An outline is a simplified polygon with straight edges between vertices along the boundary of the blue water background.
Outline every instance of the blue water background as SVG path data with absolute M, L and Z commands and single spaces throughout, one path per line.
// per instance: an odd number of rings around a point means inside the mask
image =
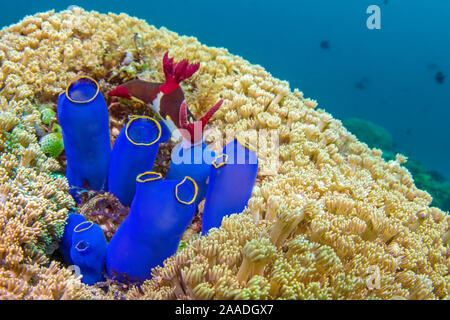
M 347 0 L 342 1 L 324 0 L 271 1 L 243 0 L 214 1 L 208 0 L 120 1 L 116 0 L 100 1 L 15 1 L 2 2 L 1 25 L 16 23 L 26 15 L 51 9 L 62 10 L 73 4 L 79 5 L 87 10 L 118 13 L 123 12 L 141 18 L 158 27 L 164 26 L 171 30 L 185 35 L 194 36 L 207 45 L 227 48 L 231 53 L 242 56 L 252 63 L 262 65 L 275 77 L 289 81 L 292 89 L 299 88 L 307 96 L 318 100 L 320 106 L 339 119 L 356 117 L 369 120 L 385 127 L 392 133 L 398 150 L 410 153 L 428 169 L 438 171 L 450 179 L 450 89 L 450 1 L 444 0 L 416 1 L 396 0 L 383 1 Z M 381 30 L 369 30 L 366 26 L 366 9 L 371 3 L 381 7 Z M 437 70 L 448 76 L 442 85 L 434 80 Z M 324 51 L 320 46 L 322 40 L 329 40 L 330 48 Z M 367 86 L 362 90 L 356 88 L 355 83 L 362 80 Z

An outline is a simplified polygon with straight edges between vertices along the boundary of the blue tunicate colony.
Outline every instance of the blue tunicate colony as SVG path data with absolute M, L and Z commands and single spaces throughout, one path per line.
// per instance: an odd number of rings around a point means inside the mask
M 67 161 L 66 174 L 74 199 L 79 202 L 78 191 L 87 188 L 99 191 L 106 191 L 115 195 L 123 205 L 131 207 L 129 213 L 108 243 L 100 227 L 73 211 L 69 215 L 60 247 L 66 263 L 78 266 L 83 276 L 81 281 L 91 285 L 108 278 L 120 281 L 143 281 L 151 277 L 151 270 L 176 252 L 182 235 L 194 217 L 199 202 L 206 197 L 202 223 L 202 233 L 206 234 L 212 228 L 220 227 L 223 216 L 243 211 L 251 195 L 258 168 L 258 161 L 255 151 L 250 146 L 235 139 L 225 146 L 221 155 L 216 155 L 203 141 L 195 144 L 185 141 L 174 147 L 169 171 L 165 177 L 152 170 L 160 144 L 169 139 L 168 130 L 164 123 L 147 116 L 130 116 L 128 123 L 123 127 L 111 149 L 108 108 L 96 81 L 83 75 L 72 81 L 58 99 L 57 113 L 62 132 Z M 194 161 L 195 153 L 200 153 L 200 161 Z

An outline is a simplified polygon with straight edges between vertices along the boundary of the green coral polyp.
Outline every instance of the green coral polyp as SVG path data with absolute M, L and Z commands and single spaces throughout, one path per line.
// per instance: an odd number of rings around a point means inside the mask
M 64 150 L 64 146 L 62 136 L 58 133 L 53 132 L 43 137 L 42 138 L 40 142 L 41 148 L 44 153 L 49 156 L 55 158 L 59 156 L 62 152 Z
M 55 124 L 57 123 L 53 124 L 52 128 L 52 132 L 57 134 L 62 135 L 62 131 L 61 127 L 57 124 Z
M 49 125 L 51 123 L 52 119 L 56 119 L 56 113 L 52 109 L 46 108 L 40 111 L 41 116 L 41 120 L 45 125 Z

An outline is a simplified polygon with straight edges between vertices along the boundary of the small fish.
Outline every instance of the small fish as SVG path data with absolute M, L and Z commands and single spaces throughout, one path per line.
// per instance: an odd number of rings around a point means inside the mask
M 362 90 L 366 89 L 369 83 L 369 79 L 368 77 L 364 77 L 359 80 L 360 81 L 355 82 L 355 88 L 360 89 L 358 90 Z
M 330 44 L 328 40 L 324 40 L 320 42 L 320 45 L 321 49 L 326 50 L 328 50 L 330 48 Z
M 446 76 L 440 71 L 438 71 L 435 76 L 436 83 L 437 82 L 441 84 L 443 84 Z

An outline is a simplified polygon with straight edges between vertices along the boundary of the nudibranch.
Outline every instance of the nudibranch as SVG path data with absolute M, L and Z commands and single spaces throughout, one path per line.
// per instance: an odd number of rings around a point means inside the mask
M 208 148 L 202 138 L 205 126 L 214 113 L 219 109 L 223 102 L 221 99 L 218 103 L 208 110 L 206 114 L 199 120 L 192 123 L 187 121 L 187 109 L 185 100 L 181 105 L 180 110 L 180 131 L 183 138 L 182 142 L 176 145 L 172 152 L 169 170 L 166 175 L 166 179 L 178 179 L 188 175 L 195 180 L 199 188 L 196 205 L 205 197 L 207 189 L 207 181 L 209 174 L 211 164 L 216 155 L 214 151 Z
M 167 51 L 163 58 L 163 69 L 165 76 L 165 83 L 154 83 L 137 79 L 128 81 L 120 85 L 108 93 L 109 96 L 114 96 L 129 99 L 137 99 L 147 104 L 154 112 L 160 116 L 171 132 L 178 128 L 180 123 L 179 114 L 180 105 L 185 100 L 183 91 L 180 86 L 180 82 L 192 76 L 199 68 L 200 63 L 192 64 L 185 60 L 175 63 L 173 58 L 169 58 Z M 188 110 L 188 118 L 195 119 L 192 113 Z
M 127 124 L 123 127 L 115 141 L 113 147 L 110 160 L 108 176 L 108 191 L 116 196 L 123 205 L 129 206 L 133 199 L 136 187 L 136 179 L 139 174 L 152 170 L 158 151 L 162 133 L 161 127 L 160 123 L 153 118 L 146 116 L 131 116 Z
M 109 277 L 116 280 L 133 282 L 142 281 L 151 278 L 151 269 L 162 264 L 164 260 L 175 253 L 184 232 L 195 215 L 195 201 L 198 191 L 197 185 L 193 179 L 187 176 L 176 180 L 164 180 L 159 172 L 145 172 L 136 178 L 136 192 L 128 215 L 119 227 L 109 243 L 106 256 L 106 271 Z
M 70 256 L 73 263 L 79 267 L 83 277 L 81 281 L 86 284 L 92 285 L 100 281 L 104 281 L 104 270 L 107 247 L 107 242 L 101 227 L 89 221 L 84 221 L 79 224 L 73 229 L 72 238 L 72 245 L 70 251 Z
M 223 217 L 235 213 L 239 213 L 243 211 L 247 205 L 252 193 L 253 187 L 256 180 L 258 168 L 258 159 L 254 147 L 236 138 L 224 147 L 222 154 L 216 157 L 212 164 L 209 179 L 202 220 L 202 233 L 205 234 L 212 228 L 217 228 L 221 226 Z
M 85 189 L 89 187 L 94 190 L 100 191 L 106 189 L 106 184 L 111 147 L 109 128 L 109 117 L 107 105 L 100 91 L 98 83 L 92 78 L 85 76 L 80 76 L 69 83 L 65 91 L 59 95 L 57 106 L 57 117 L 62 130 L 62 134 L 65 153 L 67 161 L 66 172 L 66 176 L 71 187 L 71 192 L 75 199 L 78 200 L 77 194 L 73 188 Z

